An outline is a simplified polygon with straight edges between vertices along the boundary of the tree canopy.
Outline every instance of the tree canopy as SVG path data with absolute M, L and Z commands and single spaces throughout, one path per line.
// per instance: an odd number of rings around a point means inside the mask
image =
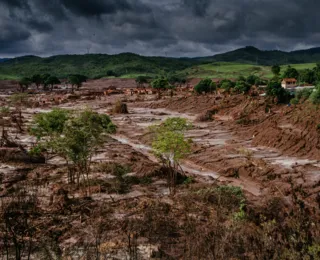
M 80 181 L 80 177 L 83 176 L 84 180 L 88 181 L 90 169 L 91 160 L 97 149 L 104 141 L 103 134 L 110 134 L 116 132 L 116 127 L 112 122 L 109 116 L 103 114 L 99 114 L 90 110 L 83 111 L 78 114 L 74 114 L 65 110 L 56 109 L 48 113 L 41 113 L 35 116 L 30 132 L 34 135 L 37 136 L 42 145 L 54 153 L 65 159 L 69 169 L 68 180 L 72 182 L 76 181 L 79 187 Z
M 49 76 L 45 81 L 45 86 L 49 86 L 47 85 L 51 86 L 50 90 L 52 91 L 55 84 L 59 84 L 61 83 L 59 79 L 55 76 Z
M 289 65 L 284 72 L 282 77 L 285 78 L 293 78 L 298 79 L 299 75 L 298 71 L 294 68 Z
M 26 91 L 32 83 L 32 80 L 31 79 L 27 77 L 22 77 L 24 78 L 20 79 L 18 83 L 21 91 L 22 92 Z
M 281 83 L 278 81 L 270 81 L 267 86 L 266 91 L 267 96 L 268 96 L 272 97 L 276 99 L 276 103 L 285 103 L 289 101 L 290 99 L 290 94 L 286 89 L 282 88 Z
M 274 75 L 275 76 L 279 76 L 281 71 L 281 67 L 278 65 L 273 65 L 271 68 L 271 70 Z
M 211 79 L 207 78 L 208 79 L 202 79 L 194 88 L 195 92 L 199 94 L 206 93 L 210 93 L 216 90 L 216 85 Z
M 152 81 L 151 86 L 152 84 L 152 87 L 158 91 L 158 96 L 160 99 L 161 94 L 161 90 L 164 90 L 168 88 L 170 84 L 169 85 L 168 79 L 164 77 L 159 77 L 161 78 L 158 78 Z
M 78 90 L 82 85 L 83 83 L 87 81 L 87 77 L 83 75 L 77 74 L 73 74 L 75 75 L 71 75 L 68 77 L 69 83 L 70 83 L 72 87 L 72 91 L 74 90 L 74 86 L 76 86 Z

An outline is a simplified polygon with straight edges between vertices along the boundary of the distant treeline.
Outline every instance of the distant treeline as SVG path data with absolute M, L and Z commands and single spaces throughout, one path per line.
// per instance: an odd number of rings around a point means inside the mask
M 64 78 L 72 74 L 80 74 L 93 79 L 104 77 L 119 77 L 123 76 L 134 77 L 138 75 L 165 75 L 169 73 L 180 74 L 186 69 L 203 64 L 217 62 L 238 62 L 246 64 L 252 64 L 272 66 L 276 64 L 282 65 L 286 64 L 309 63 L 315 63 L 320 62 L 320 48 L 290 52 L 274 51 L 262 51 L 253 47 L 248 47 L 210 57 L 194 58 L 178 58 L 156 57 L 146 57 L 131 53 L 124 53 L 115 55 L 99 54 L 73 55 L 62 55 L 45 58 L 34 56 L 28 56 L 20 57 L 0 62 L 0 76 L 9 78 L 13 77 L 20 78 L 36 74 L 45 74 L 47 73 L 55 75 L 60 78 Z
M 15 75 L 19 77 L 27 77 L 34 74 L 43 74 L 48 73 L 53 74 L 61 78 L 65 78 L 72 74 L 81 74 L 93 79 L 109 76 L 114 76 L 118 77 L 123 75 L 134 74 L 165 74 L 174 71 L 179 71 L 200 63 L 199 61 L 188 59 L 181 59 L 158 57 L 145 57 L 129 53 L 123 53 L 125 54 L 113 55 L 96 54 L 80 55 L 67 55 L 55 56 L 47 58 L 42 58 L 34 56 L 26 56 L 13 59 L 0 63 L 0 75 Z

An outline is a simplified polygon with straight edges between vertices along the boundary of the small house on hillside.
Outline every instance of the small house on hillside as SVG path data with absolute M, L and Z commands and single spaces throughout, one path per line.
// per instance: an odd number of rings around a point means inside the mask
M 281 86 L 285 89 L 291 88 L 295 88 L 297 85 L 297 80 L 294 78 L 284 78 L 281 83 Z

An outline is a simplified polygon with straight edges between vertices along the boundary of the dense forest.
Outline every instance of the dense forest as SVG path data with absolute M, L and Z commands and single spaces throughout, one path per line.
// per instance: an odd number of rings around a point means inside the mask
M 35 74 L 41 74 L 48 73 L 56 75 L 60 77 L 65 77 L 71 74 L 83 74 L 90 78 L 99 78 L 105 76 L 120 76 L 130 74 L 139 74 L 143 73 L 148 74 L 160 74 L 172 71 L 182 70 L 199 63 L 200 62 L 190 59 L 181 59 L 157 57 L 145 57 L 130 53 L 125 53 L 121 54 L 115 55 L 98 54 L 76 55 L 66 55 L 54 56 L 46 58 L 42 58 L 34 56 L 28 56 L 20 57 L 6 61 L 0 64 L 0 75 L 8 75 L 27 76 Z

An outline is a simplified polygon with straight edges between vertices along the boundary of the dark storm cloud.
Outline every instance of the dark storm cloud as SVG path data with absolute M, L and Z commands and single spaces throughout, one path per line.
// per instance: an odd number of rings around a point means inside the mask
M 41 33 L 45 32 L 49 32 L 53 30 L 54 29 L 52 25 L 49 22 L 45 21 L 41 21 L 34 19 L 29 19 L 31 20 L 27 21 L 27 26 L 28 24 L 29 28 L 33 29 Z
M 253 45 L 265 49 L 278 49 L 289 50 L 316 46 L 320 40 L 320 25 L 317 18 L 320 5 L 319 0 L 168 0 L 56 0 L 46 1 L 40 0 L 0 0 L 0 56 L 11 56 L 25 54 L 48 55 L 72 53 L 98 52 L 102 53 L 133 52 L 148 55 L 191 56 L 211 55 L 218 52 L 222 52 L 248 45 Z
M 194 14 L 198 16 L 202 16 L 206 14 L 207 10 L 211 3 L 211 1 L 209 0 L 183 0 L 184 4 L 192 10 Z
M 26 1 L 22 0 L 2 0 L 1 2 L 6 5 L 8 6 L 15 7 L 22 7 L 26 5 Z
M 106 1 L 102 0 L 76 0 L 78 1 L 72 0 L 61 0 L 62 4 L 68 9 L 76 14 L 87 16 L 92 16 L 104 14 L 110 14 L 115 13 L 118 11 L 127 11 L 131 9 L 131 7 L 129 3 L 125 0 L 110 0 Z

